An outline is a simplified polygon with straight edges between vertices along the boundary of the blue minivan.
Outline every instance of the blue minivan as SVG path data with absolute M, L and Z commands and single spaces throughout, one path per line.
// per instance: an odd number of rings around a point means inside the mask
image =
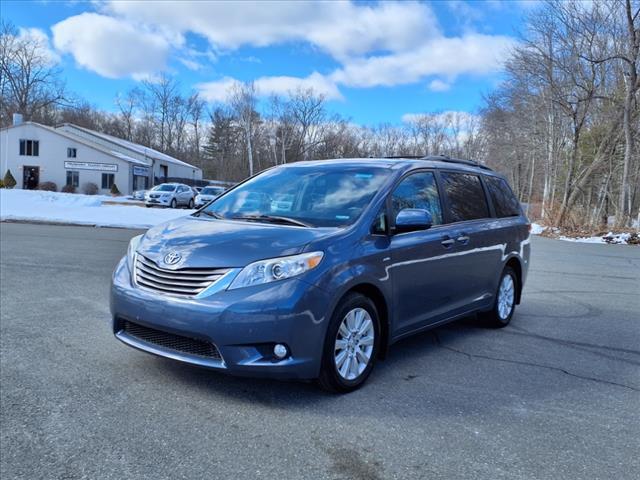
M 191 215 L 156 226 L 131 240 L 127 254 L 114 270 L 111 293 L 114 336 L 130 346 L 160 356 L 237 375 L 293 379 L 316 379 L 324 389 L 345 393 L 361 386 L 390 345 L 406 336 L 475 313 L 486 324 L 499 328 L 509 324 L 526 280 L 530 253 L 530 225 L 504 177 L 477 163 L 441 156 L 416 159 L 344 159 L 295 163 L 271 168 L 237 185 Z

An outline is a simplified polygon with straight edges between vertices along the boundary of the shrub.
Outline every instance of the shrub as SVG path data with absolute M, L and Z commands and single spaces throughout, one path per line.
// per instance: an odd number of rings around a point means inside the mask
M 3 183 L 5 187 L 10 189 L 14 187 L 15 187 L 16 183 L 17 183 L 15 179 L 11 173 L 8 169 L 4 177 Z
M 3 180 L 0 179 L 0 189 L 5 188 Z
M 88 182 L 83 185 L 83 190 L 84 194 L 89 195 L 95 195 L 97 194 L 99 190 L 97 185 L 96 184 L 91 182 Z
M 57 191 L 57 185 L 53 182 L 47 181 L 45 182 L 41 182 L 38 186 L 38 190 L 48 191 L 55 192 Z
M 114 183 L 113 182 L 110 192 L 113 195 L 121 195 L 121 193 L 118 188 L 116 184 Z
M 76 193 L 76 187 L 73 185 L 66 185 L 62 187 L 61 192 L 66 193 Z

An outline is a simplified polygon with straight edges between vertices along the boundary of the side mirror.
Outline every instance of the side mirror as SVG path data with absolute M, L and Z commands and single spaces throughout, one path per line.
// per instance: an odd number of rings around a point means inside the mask
M 404 208 L 398 213 L 395 222 L 395 233 L 403 233 L 429 229 L 432 225 L 432 217 L 429 211 L 424 209 L 420 209 Z

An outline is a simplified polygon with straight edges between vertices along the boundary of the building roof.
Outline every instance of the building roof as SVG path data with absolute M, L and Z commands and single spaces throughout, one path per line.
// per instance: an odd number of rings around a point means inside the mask
M 114 136 L 84 128 L 71 123 L 65 123 L 55 128 L 58 130 L 69 131 L 64 128 L 76 129 L 129 150 L 145 157 L 196 169 L 199 168 L 151 148 L 122 139 Z

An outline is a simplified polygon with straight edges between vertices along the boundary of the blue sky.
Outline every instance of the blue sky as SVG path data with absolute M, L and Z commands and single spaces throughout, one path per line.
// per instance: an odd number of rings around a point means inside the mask
M 22 35 L 35 35 L 47 44 L 53 62 L 58 62 L 69 89 L 102 109 L 113 110 L 115 96 L 126 91 L 144 79 L 154 80 L 162 71 L 175 76 L 186 94 L 194 89 L 211 102 L 224 102 L 226 93 L 233 82 L 254 80 L 264 98 L 272 94 L 286 95 L 291 89 L 311 87 L 327 96 L 329 109 L 361 124 L 399 123 L 406 114 L 452 110 L 474 112 L 481 105 L 482 95 L 499 83 L 502 63 L 515 42 L 524 17 L 536 2 L 515 0 L 416 2 L 246 2 L 162 1 L 158 3 L 130 1 L 63 2 L 57 1 L 32 2 L 3 0 L 0 15 L 21 29 Z

